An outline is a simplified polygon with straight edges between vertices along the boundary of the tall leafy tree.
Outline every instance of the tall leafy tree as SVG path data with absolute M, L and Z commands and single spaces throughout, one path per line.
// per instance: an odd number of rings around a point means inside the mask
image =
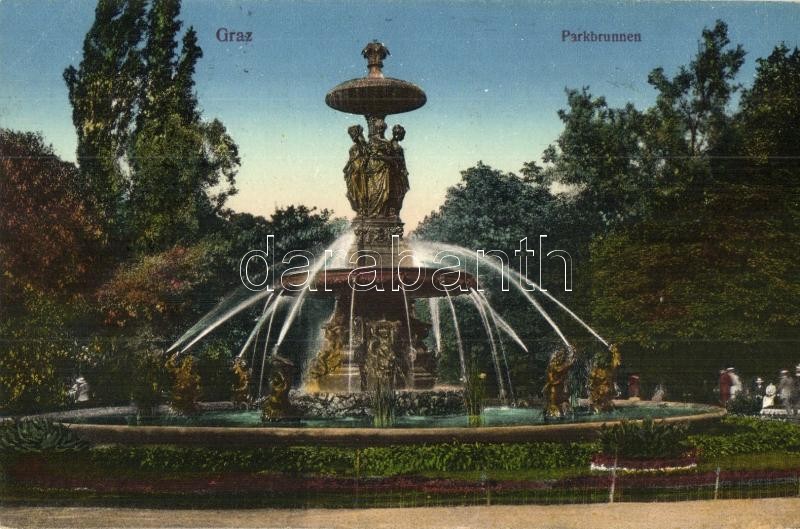
M 577 211 L 583 212 L 592 232 L 599 233 L 612 227 L 636 221 L 646 215 L 653 188 L 653 162 L 642 147 L 642 137 L 644 130 L 644 117 L 631 104 L 619 109 L 610 108 L 604 97 L 595 97 L 585 88 L 581 90 L 567 90 L 567 109 L 557 112 L 565 128 L 555 143 L 545 151 L 543 159 L 548 165 L 549 179 L 573 188 Z
M 126 154 L 137 109 L 143 68 L 139 44 L 145 28 L 146 0 L 99 0 L 95 13 L 95 20 L 84 40 L 82 60 L 78 68 L 70 66 L 63 72 L 73 110 L 73 122 L 78 138 L 77 157 L 80 169 L 78 181 L 81 193 L 90 200 L 102 219 L 112 239 L 119 239 L 124 229 L 122 204 L 127 193 Z
M 800 119 L 798 54 L 780 46 L 766 59 L 760 59 L 753 87 L 744 93 L 736 114 L 725 107 L 736 87 L 734 78 L 745 52 L 738 47 L 729 50 L 724 24 L 718 23 L 714 30 L 704 30 L 704 44 L 689 68 L 682 68 L 674 80 L 654 82 L 660 93 L 656 107 L 646 114 L 655 121 L 646 133 L 656 135 L 675 130 L 672 144 L 666 141 L 659 185 L 665 199 L 644 222 L 594 239 L 592 253 L 595 318 L 621 341 L 636 348 L 674 353 L 685 352 L 712 359 L 718 368 L 721 361 L 745 363 L 756 353 L 765 365 L 771 358 L 762 356 L 765 348 L 778 355 L 794 347 L 800 322 L 796 255 L 800 248 L 800 195 L 798 191 L 798 148 L 791 135 Z M 680 90 L 673 89 L 681 78 Z
M 688 66 L 682 66 L 676 75 L 669 79 L 660 67 L 652 71 L 647 81 L 659 91 L 656 106 L 665 127 L 672 129 L 677 128 L 682 134 L 688 156 L 695 156 L 703 153 L 714 146 L 730 119 L 725 109 L 732 95 L 740 86 L 733 81 L 744 61 L 745 52 L 741 45 L 730 48 L 730 41 L 727 34 L 727 25 L 719 19 L 713 29 L 703 29 L 698 53 Z
M 175 243 L 195 240 L 215 222 L 227 198 L 235 192 L 234 181 L 239 162 L 238 149 L 220 121 L 205 122 L 201 119 L 194 90 L 194 74 L 197 62 L 203 56 L 194 29 L 190 27 L 183 37 L 180 54 L 176 53 L 181 23 L 178 18 L 181 3 L 177 0 L 155 0 L 148 14 L 147 39 L 143 53 L 146 71 L 141 107 L 131 148 L 133 167 L 130 201 L 135 246 L 141 251 L 155 251 L 164 249 Z
M 1 280 L 6 288 L 0 288 L 3 299 L 0 305 L 9 308 L 9 296 L 15 291 L 29 289 L 55 295 L 78 292 L 84 289 L 97 258 L 99 242 L 102 231 L 99 223 L 85 203 L 81 194 L 74 186 L 78 173 L 74 164 L 59 159 L 40 135 L 0 129 L 0 194 L 3 198 L 3 205 L 0 209 L 0 262 L 2 266 Z

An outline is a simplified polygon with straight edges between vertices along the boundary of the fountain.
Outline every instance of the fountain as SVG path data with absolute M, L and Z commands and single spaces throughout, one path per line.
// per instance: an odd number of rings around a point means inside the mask
M 620 362 L 619 351 L 554 296 L 515 271 L 506 269 L 491 258 L 454 245 L 405 240 L 400 212 L 410 183 L 401 144 L 406 132 L 400 124 L 393 127 L 391 140 L 386 138 L 387 116 L 415 110 L 426 104 L 426 94 L 415 84 L 384 76 L 382 69 L 390 50 L 375 40 L 361 51 L 368 64 L 368 76 L 339 84 L 326 95 L 326 103 L 335 110 L 365 116 L 368 137 L 360 124 L 347 129 L 352 141 L 344 171 L 348 199 L 356 215 L 349 231 L 338 238 L 306 271 L 282 276 L 272 289 L 256 292 L 241 290 L 233 294 L 176 341 L 168 351 L 180 355 L 232 317 L 262 301 L 264 306 L 234 365 L 242 376 L 246 367 L 255 378 L 250 387 L 262 401 L 263 412 L 231 411 L 194 416 L 174 424 L 188 427 L 148 426 L 142 439 L 195 444 L 212 440 L 237 444 L 312 442 L 321 444 L 431 442 L 447 440 L 509 442 L 542 439 L 577 439 L 594 436 L 600 424 L 625 418 L 666 417 L 670 420 L 714 420 L 725 412 L 699 405 L 666 403 L 656 407 L 644 402 L 613 402 L 613 372 Z M 514 330 L 491 305 L 478 285 L 477 265 L 507 279 L 549 325 L 564 345 L 553 354 L 547 368 L 542 408 L 487 408 L 483 428 L 469 429 L 467 415 L 441 411 L 464 406 L 460 388 L 448 391 L 437 388 L 436 357 L 426 344 L 433 343 L 437 354 L 441 352 L 440 309 L 452 315 L 462 383 L 469 380 L 454 297 L 462 296 L 474 305 L 489 341 L 500 402 L 515 401 L 502 334 L 527 353 L 527 347 Z M 535 290 L 563 311 L 605 346 L 589 368 L 589 401 L 596 415 L 576 417 L 568 379 L 576 364 L 576 353 L 568 339 L 534 294 Z M 312 351 L 300 389 L 291 389 L 293 376 L 299 367 L 280 354 L 283 342 L 306 301 L 314 298 L 333 301 L 332 313 L 320 330 L 321 344 Z M 129 429 L 115 425 L 121 419 L 98 411 L 100 424 L 74 425 L 96 442 L 137 442 Z M 437 255 L 442 251 L 475 263 L 476 276 L 443 265 Z M 425 300 L 430 308 L 430 324 L 421 320 L 415 313 L 416 302 Z M 574 419 L 575 424 L 541 425 L 554 417 Z M 396 427 L 387 429 L 362 428 L 371 413 L 374 425 Z M 236 386 L 240 401 L 247 388 L 246 381 Z M 279 328 L 272 329 L 278 312 L 285 308 Z M 256 430 L 240 426 L 271 426 Z M 403 408 L 396 418 L 394 405 Z M 264 344 L 258 357 L 259 339 Z
M 431 327 L 414 316 L 414 300 L 461 293 L 475 284 L 474 277 L 462 272 L 455 282 L 448 282 L 448 292 L 442 286 L 445 276 L 432 268 L 401 264 L 408 249 L 403 238 L 403 225 L 400 214 L 409 183 L 401 140 L 406 136 L 402 125 L 393 126 L 391 139 L 385 138 L 387 116 L 421 108 L 427 100 L 424 91 L 412 83 L 384 76 L 382 68 L 389 51 L 383 44 L 376 41 L 368 44 L 361 53 L 368 61 L 369 72 L 366 77 L 345 82 L 332 89 L 324 98 L 330 107 L 340 111 L 365 116 L 368 128 L 367 139 L 360 125 L 351 126 L 348 131 L 353 142 L 344 171 L 348 199 L 356 215 L 352 225 L 355 239 L 347 252 L 347 267 L 331 270 L 311 280 L 326 284 L 306 285 L 319 295 L 335 297 L 334 313 L 324 327 L 324 340 L 309 369 L 306 384 L 306 391 L 349 393 L 376 388 L 431 389 L 436 382 L 435 361 L 424 343 Z M 282 282 L 294 285 L 307 279 L 307 274 L 284 277 Z

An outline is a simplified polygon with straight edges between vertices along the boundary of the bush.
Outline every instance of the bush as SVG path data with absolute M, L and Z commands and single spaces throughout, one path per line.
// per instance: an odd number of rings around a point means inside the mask
M 550 469 L 568 467 L 585 467 L 599 447 L 592 443 L 571 443 L 475 444 L 454 443 L 448 444 L 375 447 L 362 449 L 318 446 L 278 447 L 233 450 L 212 448 L 196 448 L 173 446 L 98 446 L 91 450 L 93 462 L 118 472 L 125 468 L 166 472 L 274 471 L 297 474 L 344 475 L 360 474 L 374 476 L 387 476 L 431 472 L 500 470 L 515 471 L 530 469 Z
M 740 393 L 733 399 L 728 400 L 726 404 L 726 408 L 729 413 L 737 415 L 759 415 L 762 408 L 762 398 L 757 395 L 745 395 Z
M 137 376 L 137 364 L 136 347 L 132 347 L 122 339 L 117 337 L 95 337 L 82 349 L 82 371 L 90 385 L 93 402 L 98 405 L 103 404 L 113 405 L 129 403 L 134 391 L 134 383 Z
M 706 459 L 717 459 L 721 457 L 738 454 L 775 452 L 779 450 L 792 452 L 800 451 L 800 425 L 777 421 L 746 417 L 728 417 L 723 420 L 723 425 L 736 427 L 737 431 L 723 435 L 710 435 L 706 434 L 689 436 L 688 441 L 690 445 L 697 448 L 701 456 Z
M 168 385 L 169 380 L 165 369 L 163 357 L 160 352 L 152 349 L 144 349 L 137 355 L 136 368 L 132 375 L 133 381 L 131 395 L 132 400 L 139 410 L 146 415 L 153 415 L 157 406 L 163 401 L 163 392 Z
M 25 419 L 23 420 L 8 420 L 0 423 L 0 451 L 15 453 L 38 453 L 50 451 L 60 452 L 84 450 L 90 445 L 78 436 L 67 427 L 62 424 L 42 419 Z
M 360 453 L 360 467 L 363 474 L 385 476 L 429 472 L 502 470 L 515 471 L 530 469 L 548 469 L 588 465 L 592 454 L 597 452 L 597 445 L 590 443 L 532 443 L 510 444 L 453 443 L 449 444 L 421 445 L 365 448 Z
M 629 459 L 674 458 L 683 455 L 689 447 L 687 443 L 687 425 L 680 423 L 655 422 L 651 419 L 647 419 L 641 422 L 624 421 L 611 427 L 603 425 L 600 434 L 600 439 L 603 454 Z
M 175 410 L 185 414 L 190 414 L 196 412 L 198 408 L 198 403 L 201 393 L 200 377 L 196 370 L 194 357 L 190 356 L 186 356 L 179 362 L 173 358 L 169 361 L 168 366 L 173 378 L 171 405 Z
M 74 308 L 45 295 L 26 288 L 13 312 L 5 305 L 6 299 L 0 300 L 0 409 L 11 412 L 32 413 L 61 407 L 67 403 L 67 384 L 75 356 L 74 338 L 70 335 L 68 322 L 74 315 Z M 4 294 L 3 289 L 7 285 L 3 282 L 0 286 L 0 293 Z
M 197 360 L 197 369 L 202 385 L 202 399 L 206 401 L 223 401 L 232 400 L 232 389 L 236 382 L 232 368 L 233 362 L 231 348 L 222 341 L 214 341 L 207 345 L 199 354 Z

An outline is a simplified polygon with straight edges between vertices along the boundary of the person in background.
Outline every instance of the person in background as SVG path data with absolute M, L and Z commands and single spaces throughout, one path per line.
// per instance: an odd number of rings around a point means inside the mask
M 664 401 L 666 397 L 666 389 L 663 383 L 659 383 L 656 388 L 651 400 L 654 402 L 659 403 Z
M 727 371 L 730 377 L 731 382 L 730 393 L 730 398 L 733 399 L 742 393 L 743 386 L 740 378 L 733 367 L 729 367 L 726 371 Z
M 628 378 L 628 399 L 640 399 L 640 376 L 637 374 L 631 374 Z
M 731 387 L 732 383 L 731 378 L 727 370 L 724 369 L 719 371 L 719 399 L 721 406 L 725 407 L 728 401 L 731 397 Z
M 791 415 L 793 410 L 793 401 L 797 390 L 795 380 L 790 375 L 788 370 L 780 370 L 780 379 L 777 388 L 777 392 L 781 402 L 786 411 L 787 415 Z
M 769 383 L 766 387 L 764 396 L 762 400 L 762 410 L 768 408 L 773 408 L 775 405 L 775 400 L 777 392 L 777 389 L 774 383 Z
M 751 392 L 753 396 L 762 397 L 764 396 L 765 392 L 764 380 L 760 377 L 756 377 L 753 382 L 751 388 Z
M 89 401 L 89 385 L 83 376 L 79 376 L 75 381 L 68 393 L 73 402 L 80 404 L 85 403 Z

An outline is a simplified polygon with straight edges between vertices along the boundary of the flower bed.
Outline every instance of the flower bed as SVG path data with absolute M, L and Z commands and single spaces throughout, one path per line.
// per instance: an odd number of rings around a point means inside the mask
M 609 472 L 611 471 L 636 473 L 639 472 L 671 472 L 689 470 L 697 467 L 697 456 L 693 454 L 677 458 L 657 459 L 621 459 L 611 456 L 603 454 L 597 454 L 592 457 L 590 465 L 590 470 L 595 471 Z

